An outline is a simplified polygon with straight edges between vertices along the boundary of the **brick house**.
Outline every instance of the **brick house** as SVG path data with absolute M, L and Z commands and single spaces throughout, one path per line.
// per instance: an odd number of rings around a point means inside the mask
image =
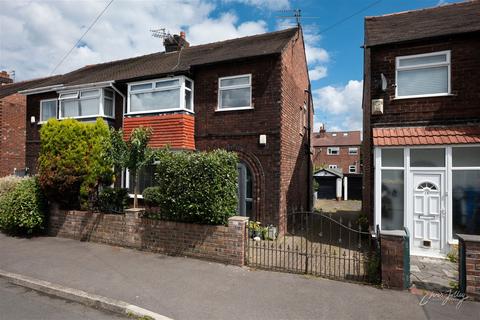
M 365 180 L 363 202 L 364 211 L 370 214 L 372 225 L 378 225 L 384 230 L 410 229 L 410 249 L 413 255 L 444 256 L 448 253 L 452 244 L 458 244 L 456 233 L 480 234 L 480 89 L 480 1 L 473 1 L 395 14 L 365 18 L 364 66 L 365 70 L 363 107 L 364 113 L 364 170 Z
M 312 135 L 312 145 L 314 149 L 313 161 L 315 169 L 324 168 L 334 169 L 345 174 L 349 173 L 352 174 L 361 173 L 361 164 L 360 160 L 361 146 L 361 132 L 357 131 L 327 132 L 322 126 L 320 130 Z
M 26 97 L 17 93 L 21 90 L 24 90 L 39 84 L 51 78 L 38 79 L 14 83 L 6 71 L 1 71 L 0 74 L 0 177 L 13 174 L 21 175 L 25 173 L 25 156 L 26 134 L 26 124 L 25 120 L 26 110 Z
M 184 33 L 164 39 L 165 51 L 128 59 L 87 66 L 63 75 L 59 78 L 22 92 L 27 96 L 26 131 L 26 164 L 34 173 L 39 150 L 39 127 L 50 117 L 61 119 L 69 117 L 87 121 L 102 117 L 114 127 L 123 128 L 126 136 L 137 126 L 149 126 L 153 128 L 152 147 L 158 148 L 168 145 L 175 150 L 211 150 L 219 148 L 235 151 L 239 156 L 239 213 L 260 221 L 277 225 L 282 233 L 285 228 L 287 210 L 306 209 L 311 207 L 311 179 L 310 130 L 313 112 L 302 30 L 297 28 L 191 47 Z M 140 190 L 152 184 L 152 168 L 147 168 L 141 175 Z M 128 189 L 130 178 L 126 171 L 121 181 Z

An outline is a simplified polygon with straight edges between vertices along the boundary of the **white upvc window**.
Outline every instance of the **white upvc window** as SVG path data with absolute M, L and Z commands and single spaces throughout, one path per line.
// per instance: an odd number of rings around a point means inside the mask
M 328 166 L 330 170 L 331 169 L 336 169 L 339 167 L 337 165 L 333 164 L 332 164 Z
M 328 147 L 327 150 L 327 155 L 339 155 L 340 151 L 340 148 L 338 147 Z
M 348 149 L 349 155 L 357 155 L 358 153 L 358 148 L 356 147 L 351 147 Z
M 252 100 L 252 95 L 251 74 L 223 77 L 219 78 L 218 83 L 218 102 L 217 111 L 237 110 L 248 109 L 253 109 Z
M 447 95 L 451 94 L 451 79 L 450 72 L 451 68 L 450 57 L 450 51 L 443 51 L 431 53 L 396 57 L 396 89 L 395 94 L 396 98 L 409 98 L 426 97 Z
M 128 93 L 127 114 L 161 113 L 175 111 L 182 111 L 193 112 L 193 95 L 194 88 L 192 80 L 184 76 L 179 76 L 175 77 L 171 77 L 131 83 L 128 84 Z
M 110 89 L 103 89 L 92 88 L 83 90 L 60 92 L 59 97 L 60 105 L 58 119 L 73 118 L 78 119 L 85 118 L 94 118 L 99 117 L 114 118 L 115 112 L 115 97 L 114 92 Z
M 57 118 L 58 108 L 57 99 L 46 99 L 40 101 L 40 123 L 46 122 L 47 121 L 52 118 L 56 119 Z
M 349 168 L 349 173 L 356 173 L 356 165 L 350 165 Z

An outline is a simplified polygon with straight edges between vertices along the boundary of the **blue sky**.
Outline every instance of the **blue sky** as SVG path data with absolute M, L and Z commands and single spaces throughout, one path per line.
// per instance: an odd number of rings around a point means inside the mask
M 437 0 L 372 0 L 368 1 L 352 0 L 305 0 L 301 1 L 287 0 L 115 0 L 98 21 L 54 73 L 63 73 L 90 64 L 130 57 L 163 50 L 160 40 L 151 37 L 149 30 L 164 27 L 174 34 L 184 29 L 191 44 L 198 44 L 272 31 L 288 27 L 294 20 L 285 21 L 277 16 L 292 14 L 278 11 L 297 8 L 302 10 L 302 24 L 304 29 L 315 105 L 315 129 L 324 122 L 328 130 L 357 130 L 361 128 L 361 104 L 363 53 L 361 47 L 363 40 L 363 17 L 369 15 L 379 15 L 440 5 L 455 1 Z M 48 76 L 110 0 L 0 0 L 0 69 L 9 71 L 15 70 L 17 80 Z M 341 21 L 368 6 L 371 7 L 341 23 Z

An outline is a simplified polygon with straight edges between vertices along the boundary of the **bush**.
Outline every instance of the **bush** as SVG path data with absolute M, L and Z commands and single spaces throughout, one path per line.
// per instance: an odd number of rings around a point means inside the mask
M 113 179 L 112 162 L 108 154 L 110 143 L 110 134 L 108 126 L 103 120 L 97 119 L 96 123 L 85 123 L 70 119 L 59 121 L 51 119 L 40 129 L 41 149 L 39 159 L 39 182 L 48 199 L 58 202 L 68 207 L 78 207 L 80 200 L 85 201 L 97 193 L 98 187 L 103 184 L 109 185 Z
M 1 178 L 0 179 L 0 197 L 5 194 L 12 191 L 12 190 L 24 179 L 16 176 L 11 175 Z
M 208 152 L 193 153 L 189 152 L 171 152 L 167 150 L 160 150 L 156 157 L 158 163 L 155 174 L 156 188 L 147 188 L 143 195 L 147 204 L 159 207 L 162 218 L 178 221 L 208 224 L 226 224 L 230 216 L 236 215 L 237 203 L 237 167 L 238 159 L 235 153 L 219 150 Z
M 38 182 L 36 178 L 26 178 L 21 180 L 14 189 L 0 197 L 0 228 L 10 233 L 17 234 L 31 234 L 43 229 L 46 208 L 44 198 Z
M 129 197 L 128 190 L 124 188 L 104 188 L 100 193 L 98 199 L 98 209 L 103 212 L 118 213 L 123 213 L 128 204 Z

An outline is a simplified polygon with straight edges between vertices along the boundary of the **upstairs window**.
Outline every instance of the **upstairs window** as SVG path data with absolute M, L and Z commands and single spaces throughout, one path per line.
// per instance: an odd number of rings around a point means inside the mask
M 338 166 L 334 164 L 330 164 L 328 167 L 330 168 L 328 169 L 337 169 L 338 167 Z
M 327 150 L 327 155 L 339 155 L 339 147 L 328 147 Z
M 352 147 L 348 149 L 349 155 L 357 155 L 358 153 L 358 148 L 354 147 Z
M 66 92 L 60 93 L 59 97 L 60 105 L 60 112 L 59 117 L 60 119 L 67 118 L 82 118 L 105 117 L 114 117 L 114 94 L 112 90 L 108 89 L 87 89 L 82 91 Z
M 252 99 L 251 74 L 245 75 L 219 78 L 218 103 L 218 111 L 228 110 L 251 109 L 253 108 L 252 103 Z
M 55 99 L 50 99 L 48 100 L 42 100 L 40 103 L 40 122 L 45 122 L 52 118 L 57 118 L 57 100 Z
M 396 58 L 396 98 L 422 97 L 445 95 L 450 94 L 450 51 L 443 51 L 434 53 L 406 56 Z
M 129 83 L 128 108 L 126 112 L 130 114 L 145 113 L 153 113 L 174 111 L 183 110 L 193 112 L 193 81 L 183 76 L 179 77 L 152 80 L 145 82 Z
M 349 173 L 356 173 L 356 165 L 350 165 L 349 168 Z

